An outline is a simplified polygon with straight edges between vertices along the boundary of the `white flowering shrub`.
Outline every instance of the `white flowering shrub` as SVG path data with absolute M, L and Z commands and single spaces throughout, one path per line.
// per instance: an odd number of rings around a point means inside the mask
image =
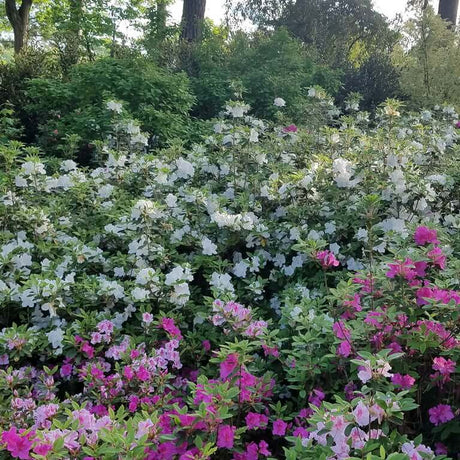
M 100 166 L 89 170 L 67 159 L 54 169 L 36 155 L 24 157 L 18 148 L 16 165 L 1 172 L 0 233 L 0 443 L 12 458 L 184 458 L 357 458 L 411 460 L 458 453 L 458 403 L 455 399 L 456 367 L 459 351 L 459 154 L 456 113 L 447 107 L 419 114 L 404 113 L 396 101 L 389 101 L 373 118 L 355 109 L 340 117 L 320 89 L 312 88 L 309 94 L 334 122 L 314 130 L 288 124 L 274 125 L 252 118 L 247 105 L 234 101 L 203 143 L 188 149 L 178 146 L 145 153 L 146 138 L 134 124 L 117 121 Z M 116 118 L 123 109 L 117 101 L 106 104 Z M 281 112 L 286 102 L 278 97 L 273 103 Z

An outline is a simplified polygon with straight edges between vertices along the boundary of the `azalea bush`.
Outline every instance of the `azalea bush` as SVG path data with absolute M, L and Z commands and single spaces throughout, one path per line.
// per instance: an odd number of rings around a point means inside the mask
M 178 142 L 165 149 L 148 150 L 147 135 L 119 100 L 104 100 L 104 114 L 110 126 L 109 137 L 97 146 L 98 167 L 87 169 L 70 160 L 44 159 L 39 151 L 9 140 L 1 147 L 0 278 L 0 458 L 79 459 L 145 458 L 150 459 L 373 459 L 410 460 L 453 458 L 458 451 L 459 416 L 458 372 L 459 350 L 459 179 L 458 116 L 451 107 L 408 114 L 397 101 L 388 101 L 372 116 L 359 110 L 359 97 L 351 95 L 342 113 L 320 87 L 308 89 L 309 122 L 300 128 L 289 121 L 282 93 L 273 102 L 275 124 L 251 117 L 251 108 L 241 100 L 231 101 L 202 142 L 188 149 Z

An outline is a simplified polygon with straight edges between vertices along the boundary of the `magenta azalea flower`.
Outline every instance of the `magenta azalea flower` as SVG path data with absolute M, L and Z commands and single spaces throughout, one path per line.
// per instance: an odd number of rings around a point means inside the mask
M 446 261 L 447 259 L 440 248 L 434 248 L 433 250 L 429 251 L 427 255 L 432 261 L 433 265 L 443 270 L 446 268 Z
M 433 370 L 437 371 L 441 374 L 445 376 L 447 376 L 455 372 L 456 366 L 456 362 L 452 360 L 443 358 L 444 357 L 435 357 L 433 360 L 433 364 L 432 366 Z
M 433 229 L 430 229 L 424 226 L 419 226 L 416 230 L 414 234 L 414 239 L 417 245 L 423 246 L 427 244 L 439 244 L 437 237 L 437 231 Z
M 217 442 L 217 446 L 220 448 L 226 448 L 230 449 L 233 448 L 235 431 L 236 431 L 236 426 L 223 425 L 219 428 Z
M 436 455 L 446 455 L 448 454 L 448 450 L 446 446 L 442 443 L 441 442 L 437 442 L 436 444 L 435 442 L 435 451 Z
M 251 412 L 249 412 L 245 418 L 247 427 L 249 429 L 255 429 L 259 428 L 264 427 L 267 425 L 268 421 L 268 417 L 262 414 Z
M 324 251 L 318 251 L 316 255 L 317 260 L 320 262 L 321 266 L 325 269 L 327 269 L 331 267 L 335 267 L 339 266 L 339 262 L 335 257 L 335 256 L 331 251 L 327 250 L 322 250 Z
M 410 389 L 414 384 L 415 383 L 415 379 L 409 375 L 403 375 L 398 373 L 393 375 L 391 380 L 394 385 L 406 390 L 406 389 Z
M 340 343 L 340 344 L 337 348 L 336 354 L 339 356 L 346 357 L 350 356 L 352 349 L 350 344 L 348 341 L 344 341 Z
M 445 423 L 453 419 L 454 415 L 452 409 L 449 405 L 440 404 L 428 410 L 430 422 L 437 426 L 443 423 Z
M 233 371 L 236 367 L 238 363 L 238 355 L 234 353 L 228 355 L 224 362 L 223 361 L 220 365 L 220 376 L 223 380 L 227 378 Z
M 296 133 L 298 130 L 297 126 L 293 124 L 290 125 L 285 127 L 284 126 L 283 131 L 286 133 Z
M 1 436 L 1 441 L 6 444 L 6 448 L 14 458 L 22 459 L 26 460 L 30 458 L 29 453 L 34 442 L 29 439 L 33 436 L 31 432 L 23 436 L 23 429 L 18 433 L 15 426 L 12 426 L 9 431 L 4 431 Z
M 402 276 L 404 278 L 408 280 L 412 280 L 417 274 L 415 270 L 415 266 L 412 260 L 407 258 L 403 261 L 398 261 L 393 264 L 387 264 L 390 269 L 385 275 L 389 278 L 394 278 L 398 276 Z
M 183 338 L 180 330 L 179 329 L 175 324 L 174 319 L 168 318 L 162 318 L 161 322 L 160 323 L 160 327 L 173 337 L 175 337 L 180 340 Z
M 274 436 L 275 435 L 284 436 L 286 432 L 287 427 L 287 423 L 280 419 L 279 419 L 274 422 L 273 423 L 273 428 L 272 432 Z

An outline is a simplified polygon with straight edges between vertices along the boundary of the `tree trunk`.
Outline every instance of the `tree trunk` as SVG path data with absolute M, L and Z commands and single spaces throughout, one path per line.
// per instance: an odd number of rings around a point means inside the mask
M 21 5 L 18 10 L 16 3 L 16 0 L 5 0 L 5 4 L 6 14 L 13 29 L 14 37 L 14 48 L 15 54 L 18 54 L 27 44 L 30 8 L 31 10 L 32 0 L 22 0 Z
M 169 16 L 167 7 L 171 2 L 171 0 L 156 0 L 154 7 L 150 8 L 149 14 L 148 14 L 150 22 L 148 32 L 149 38 L 153 38 L 157 43 L 161 43 L 162 40 L 164 40 L 167 34 L 167 20 Z
M 78 63 L 80 58 L 80 48 L 82 41 L 82 31 L 83 9 L 83 0 L 70 0 L 69 5 L 69 26 L 66 44 L 66 53 L 67 65 L 70 67 Z
M 450 23 L 450 27 L 454 27 L 456 25 L 459 2 L 459 0 L 440 0 L 439 5 L 438 13 L 442 18 Z
M 184 0 L 181 25 L 182 29 L 181 38 L 186 41 L 191 42 L 195 42 L 200 40 L 202 36 L 202 27 L 205 15 L 206 0 Z
M 169 0 L 157 0 L 156 11 L 158 35 L 162 35 L 163 31 L 165 30 L 167 26 L 167 22 L 168 14 L 167 7 L 169 3 Z

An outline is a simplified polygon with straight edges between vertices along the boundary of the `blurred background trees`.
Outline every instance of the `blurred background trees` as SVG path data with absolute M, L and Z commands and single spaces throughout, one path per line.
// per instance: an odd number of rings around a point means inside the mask
M 298 123 L 305 121 L 308 110 L 309 88 L 320 84 L 339 104 L 351 93 L 361 93 L 361 107 L 372 112 L 386 98 L 399 98 L 415 109 L 445 102 L 460 106 L 460 91 L 457 82 L 460 75 L 459 36 L 456 27 L 458 0 L 442 0 L 435 11 L 427 0 L 408 0 L 409 18 L 405 23 L 400 18 L 392 22 L 374 10 L 372 0 L 226 0 L 227 19 L 219 26 L 206 18 L 206 0 L 184 0 L 181 21 L 174 24 L 169 15 L 172 0 L 3 0 L 3 14 L 1 18 L 0 106 L 8 108 L 21 123 L 23 140 L 57 151 L 63 141 L 64 132 L 77 135 L 82 147 L 107 135 L 102 113 L 103 98 L 122 100 L 144 129 L 166 144 L 179 134 L 185 141 L 200 133 L 202 121 L 217 116 L 227 100 L 234 97 L 234 85 L 243 89 L 243 96 L 256 115 L 277 116 L 272 104 L 274 97 L 283 97 L 287 102 L 286 113 Z

